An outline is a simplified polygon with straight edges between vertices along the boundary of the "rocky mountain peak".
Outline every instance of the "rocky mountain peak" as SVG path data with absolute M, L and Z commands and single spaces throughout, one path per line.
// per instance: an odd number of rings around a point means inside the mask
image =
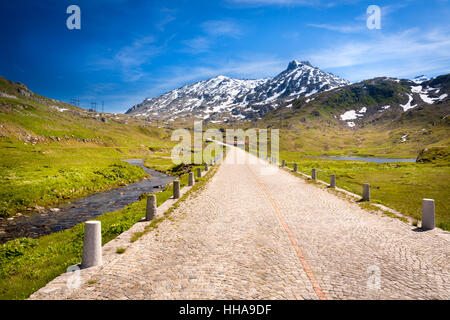
M 288 64 L 287 70 L 291 71 L 292 70 L 296 69 L 300 64 L 301 63 L 296 60 L 294 60 L 292 61 Z
M 304 65 L 311 67 L 313 67 L 312 66 L 309 61 L 302 61 L 300 62 L 296 60 L 292 60 L 288 65 L 286 71 L 292 71 L 298 68 L 303 66 Z

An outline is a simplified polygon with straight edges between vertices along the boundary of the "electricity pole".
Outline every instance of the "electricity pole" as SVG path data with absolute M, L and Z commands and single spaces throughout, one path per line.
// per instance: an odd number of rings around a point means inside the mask
M 79 99 L 78 97 L 76 98 L 72 98 L 70 99 L 70 103 L 71 105 L 75 105 L 75 106 L 79 107 Z

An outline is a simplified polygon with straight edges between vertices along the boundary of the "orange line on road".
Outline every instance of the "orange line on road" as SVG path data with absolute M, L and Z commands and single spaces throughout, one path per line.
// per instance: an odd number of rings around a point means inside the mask
M 312 270 L 306 260 L 299 246 L 298 245 L 296 240 L 284 218 L 281 213 L 279 208 L 275 202 L 271 197 L 267 191 L 264 185 L 252 171 L 248 165 L 246 164 L 247 167 L 257 183 L 268 199 L 272 205 L 283 227 L 288 235 L 289 239 L 295 250 L 305 273 L 306 273 L 317 296 L 321 300 L 327 300 L 317 281 Z

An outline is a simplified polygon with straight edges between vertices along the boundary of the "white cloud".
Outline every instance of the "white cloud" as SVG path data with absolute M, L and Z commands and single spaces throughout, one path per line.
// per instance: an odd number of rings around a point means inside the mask
M 430 72 L 439 68 L 445 73 L 448 69 L 442 69 L 450 66 L 450 59 L 448 53 L 450 50 L 450 34 L 441 30 L 424 31 L 415 28 L 399 33 L 391 34 L 387 35 L 380 33 L 366 39 L 336 44 L 321 51 L 316 49 L 314 53 L 310 53 L 307 57 L 312 63 L 323 68 L 341 68 L 341 70 L 349 69 L 357 67 L 373 75 L 379 72 L 386 76 L 397 76 Z M 358 77 L 363 78 L 368 74 L 359 74 Z
M 191 53 L 200 53 L 208 51 L 211 45 L 212 45 L 212 40 L 209 38 L 204 36 L 201 36 L 183 41 L 183 43 L 187 45 L 189 47 L 183 50 L 184 51 Z
M 217 41 L 219 37 L 223 37 L 238 38 L 242 33 L 241 29 L 237 23 L 231 20 L 210 20 L 212 21 L 207 21 L 201 24 L 201 26 L 203 33 L 198 36 L 194 38 L 183 41 L 183 43 L 188 47 L 182 50 L 182 51 L 195 54 L 205 52 L 209 50 Z
M 294 31 L 289 31 L 285 33 L 282 36 L 283 38 L 291 40 L 299 40 L 300 38 L 300 32 Z
M 212 20 L 206 22 L 202 24 L 203 30 L 208 34 L 212 36 L 227 36 L 235 38 L 241 36 L 242 32 L 240 28 L 234 21 L 228 20 Z
M 175 20 L 176 20 L 175 16 L 168 14 L 160 21 L 156 24 L 156 26 L 160 31 L 164 31 L 166 25 Z
M 307 24 L 308 26 L 322 29 L 326 29 L 331 31 L 335 31 L 343 33 L 351 33 L 358 32 L 362 31 L 366 29 L 366 26 L 361 24 L 355 25 L 348 25 L 342 26 L 344 25 L 338 26 L 339 25 L 321 24 Z
M 125 67 L 129 67 L 138 66 L 144 63 L 151 56 L 155 54 L 155 47 L 149 46 L 155 42 L 155 38 L 152 36 L 147 36 L 136 40 L 130 45 L 124 47 L 119 50 L 114 57 L 114 61 Z
M 177 10 L 175 9 L 171 9 L 164 7 L 160 9 L 160 12 L 162 16 L 162 18 L 155 24 L 156 28 L 160 30 L 160 31 L 164 31 L 166 25 L 176 20 L 175 12 L 176 14 Z
M 162 53 L 164 46 L 158 46 L 155 44 L 156 40 L 154 36 L 145 36 L 134 40 L 131 44 L 123 46 L 109 57 L 105 57 L 105 54 L 99 57 L 90 59 L 93 61 L 89 64 L 89 68 L 95 70 L 120 70 L 123 76 L 123 80 L 127 82 L 133 82 L 142 78 L 145 74 L 142 68 L 143 65 L 149 63 L 151 58 L 157 56 Z

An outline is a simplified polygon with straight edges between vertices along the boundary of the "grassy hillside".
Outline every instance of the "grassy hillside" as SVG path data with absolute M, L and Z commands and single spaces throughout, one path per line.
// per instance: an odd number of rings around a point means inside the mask
M 147 159 L 147 165 L 164 163 L 170 167 L 170 161 L 167 157 L 173 144 L 170 140 L 170 131 L 121 115 L 91 112 L 62 102 L 37 95 L 21 84 L 15 83 L 0 77 L 0 216 L 7 217 L 18 214 L 30 214 L 38 206 L 50 206 L 94 192 L 133 182 L 143 178 L 147 174 L 141 169 L 120 161 L 120 159 L 137 157 Z
M 296 152 L 301 152 L 307 155 L 317 155 L 321 154 L 336 155 L 370 156 L 404 158 L 409 157 L 415 158 L 420 151 L 426 147 L 443 146 L 448 146 L 450 142 L 450 118 L 446 115 L 450 114 L 450 99 L 446 98 L 433 104 L 424 103 L 418 94 L 411 91 L 411 87 L 415 84 L 407 80 L 396 81 L 385 78 L 378 78 L 317 94 L 307 98 L 298 99 L 292 103 L 292 107 L 284 107 L 268 113 L 259 121 L 245 124 L 249 127 L 266 127 L 281 128 L 280 148 L 285 151 Z M 439 93 L 433 93 L 432 97 L 445 93 L 449 85 L 449 76 L 442 76 L 427 83 L 439 89 Z M 354 126 L 350 128 L 349 121 L 342 121 L 341 116 L 346 112 L 352 110 L 356 112 L 365 109 L 364 113 L 360 113 L 356 119 L 352 120 Z M 400 105 L 408 103 L 408 95 L 414 98 L 411 103 L 417 107 L 405 111 Z

